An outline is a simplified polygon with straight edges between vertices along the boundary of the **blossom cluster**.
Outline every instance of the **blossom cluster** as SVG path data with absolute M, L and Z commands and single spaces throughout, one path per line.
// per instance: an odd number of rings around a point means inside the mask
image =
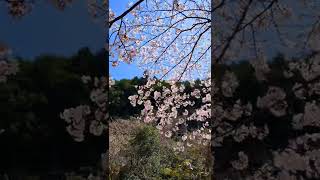
M 25 15 L 29 12 L 30 12 L 31 8 L 31 4 L 25 1 L 7 1 L 7 6 L 9 11 L 10 12 L 8 13 L 14 17 L 21 17 Z
M 108 83 L 110 87 L 114 83 L 110 76 L 109 79 L 105 77 L 98 78 L 96 77 L 92 78 L 89 76 L 82 76 L 83 83 L 87 84 L 91 84 L 92 88 L 90 95 L 90 99 L 92 103 L 88 105 L 80 105 L 74 108 L 66 109 L 61 113 L 60 117 L 65 120 L 67 124 L 68 124 L 66 128 L 68 132 L 74 139 L 76 141 L 80 142 L 84 140 L 85 136 L 85 132 L 89 129 L 89 133 L 90 133 L 96 136 L 100 136 L 104 131 L 106 127 L 106 122 L 108 117 L 107 108 L 108 99 L 107 97 Z
M 172 138 L 177 136 L 181 138 L 175 149 L 181 151 L 185 150 L 185 145 L 190 146 L 197 143 L 202 143 L 206 144 L 211 142 L 211 146 L 218 151 L 212 153 L 216 156 L 224 156 L 220 153 L 231 152 L 237 154 L 239 158 L 227 158 L 233 170 L 242 172 L 247 179 L 272 179 L 319 178 L 318 161 L 318 149 L 315 145 L 318 141 L 320 106 L 319 102 L 320 92 L 319 87 L 320 75 L 318 70 L 320 55 L 315 55 L 305 60 L 285 61 L 283 67 L 269 66 L 270 62 L 264 64 L 263 67 L 257 66 L 251 62 L 257 92 L 254 97 L 244 98 L 241 89 L 248 87 L 240 85 L 247 79 L 239 79 L 238 74 L 229 70 L 225 70 L 220 83 L 218 77 L 212 84 L 211 79 L 197 83 L 191 83 L 191 90 L 182 83 L 174 81 L 161 81 L 150 77 L 145 85 L 137 86 L 137 94 L 129 97 L 132 106 L 142 106 L 141 118 L 144 122 L 154 124 L 165 137 Z M 277 68 L 281 68 L 283 83 L 276 82 L 272 74 L 277 73 Z M 192 121 L 201 122 L 195 130 L 189 129 L 187 124 Z M 250 152 L 251 145 L 261 149 L 261 151 L 267 153 L 262 155 L 257 152 Z M 256 162 L 260 155 L 265 160 L 259 160 L 259 165 L 252 166 L 251 161 Z M 222 163 L 220 158 L 214 165 L 218 166 Z M 283 140 L 280 144 L 274 138 Z M 227 149 L 231 147 L 244 147 L 240 148 Z M 288 132 L 291 136 L 286 137 Z M 310 133 L 302 134 L 310 131 Z
M 137 94 L 129 97 L 130 102 L 134 106 L 138 105 L 143 106 L 140 117 L 144 122 L 156 124 L 156 126 L 164 136 L 169 138 L 175 135 L 179 135 L 181 138 L 181 142 L 177 145 L 181 147 L 181 143 L 191 145 L 189 141 L 193 141 L 207 144 L 211 138 L 211 129 L 209 128 L 211 115 L 211 80 L 209 79 L 196 82 L 190 82 L 190 90 L 187 92 L 185 84 L 173 81 L 161 81 L 150 77 L 145 85 L 137 87 Z M 198 122 L 201 127 L 191 132 L 187 132 L 188 125 L 190 121 Z
M 5 82 L 7 81 L 7 77 L 11 75 L 15 75 L 18 71 L 18 64 L 15 62 L 9 62 L 0 60 L 0 83 Z
M 6 47 L 4 47 L 0 46 L 0 83 L 6 82 L 9 75 L 14 75 L 18 72 L 19 68 L 18 67 L 18 63 L 15 61 L 10 60 L 11 54 L 11 50 Z
M 210 16 L 211 18 L 210 10 L 211 6 L 209 0 L 196 1 L 164 0 L 157 0 L 153 1 L 145 1 L 131 11 L 127 17 L 122 19 L 110 28 L 110 56 L 112 57 L 113 65 L 116 66 L 119 61 L 130 63 L 137 59 L 136 63 L 142 68 L 147 69 L 152 74 L 159 76 L 187 78 L 201 75 L 210 70 Z M 113 12 L 109 10 L 109 16 L 111 19 L 115 16 Z
M 238 177 L 233 179 L 289 179 L 318 178 L 316 155 L 312 158 L 308 157 L 298 149 L 287 147 L 289 139 L 299 139 L 303 133 L 310 131 L 312 138 L 319 130 L 319 122 L 320 108 L 319 104 L 320 86 L 320 56 L 316 55 L 310 58 L 286 62 L 283 68 L 280 64 L 271 66 L 267 59 L 262 52 L 272 47 L 263 45 L 265 34 L 280 36 L 278 44 L 285 48 L 300 47 L 319 50 L 319 44 L 318 17 L 315 12 L 320 4 L 298 1 L 300 5 L 293 7 L 286 1 L 231 1 L 215 0 L 212 11 L 210 1 L 183 1 L 176 0 L 160 1 L 156 0 L 147 2 L 138 6 L 131 12 L 132 18 L 123 19 L 110 29 L 110 39 L 114 40 L 110 45 L 111 57 L 115 58 L 113 65 L 117 65 L 119 60 L 130 63 L 135 59 L 139 59 L 139 65 L 158 77 L 169 77 L 168 85 L 160 89 L 155 88 L 160 81 L 151 78 L 145 85 L 137 87 L 137 94 L 129 97 L 133 106 L 142 106 L 141 119 L 148 123 L 154 123 L 165 137 L 181 137 L 181 141 L 177 143 L 176 149 L 183 150 L 185 145 L 200 142 L 196 137 L 200 136 L 200 139 L 210 139 L 214 150 L 213 154 L 218 157 L 215 165 L 224 164 L 219 157 L 229 152 L 237 157 L 231 156 L 227 158 L 228 163 Z M 209 59 L 230 65 L 225 60 L 237 60 L 249 54 L 253 75 L 245 76 L 227 68 L 222 75 L 214 78 L 207 89 L 195 88 L 190 92 L 178 81 L 198 72 L 208 77 L 206 72 Z M 286 29 L 288 22 L 302 23 L 305 17 L 311 18 L 306 22 L 315 22 L 315 27 L 311 32 L 307 29 L 302 29 L 297 35 L 293 32 L 288 36 L 280 31 Z M 212 23 L 210 17 L 213 12 L 215 16 L 213 32 L 214 44 L 208 41 Z M 186 128 L 191 121 L 201 122 L 201 126 L 190 132 Z M 260 148 L 262 155 L 257 152 L 252 152 L 252 145 L 255 150 Z M 212 56 L 206 51 L 214 49 Z M 256 86 L 253 91 L 247 84 Z M 211 71 L 221 71 L 218 66 Z M 246 95 L 247 88 L 252 94 Z M 304 38 L 307 33 L 308 37 L 306 43 Z M 311 140 L 304 138 L 307 144 Z M 317 150 L 313 146 L 309 151 Z M 289 157 L 293 157 L 293 161 L 288 161 Z M 253 51 L 255 58 L 250 57 Z M 199 46 L 198 41 L 203 42 Z M 263 156 L 260 160 L 257 156 Z
M 257 66 L 251 62 L 254 72 L 254 76 L 257 83 L 256 91 L 259 91 L 255 97 L 250 98 L 252 101 L 246 101 L 248 106 L 242 106 L 241 102 L 246 100 L 238 92 L 242 81 L 238 79 L 227 71 L 222 79 L 225 83 L 221 82 L 221 88 L 227 89 L 226 93 L 221 91 L 222 95 L 217 94 L 214 98 L 213 106 L 214 112 L 212 146 L 216 147 L 215 156 L 223 156 L 223 153 L 238 154 L 238 158 L 227 158 L 233 168 L 232 172 L 242 172 L 241 178 L 248 179 L 319 179 L 319 145 L 319 130 L 320 103 L 319 89 L 320 73 L 319 64 L 320 54 L 314 54 L 304 59 L 298 60 L 284 61 L 282 67 L 270 66 L 271 62 L 266 63 L 262 66 Z M 214 164 L 218 166 L 224 162 L 220 159 Z M 275 79 L 273 74 L 283 72 Z M 254 146 L 256 153 L 250 150 Z M 281 83 L 277 82 L 280 78 L 283 82 Z M 228 147 L 234 147 L 234 149 L 228 149 Z M 243 113 L 245 108 L 247 113 Z M 223 175 L 225 178 L 229 175 Z M 214 172 L 218 174 L 222 172 Z M 263 152 L 266 154 L 259 154 Z M 240 178 L 238 173 L 237 177 Z

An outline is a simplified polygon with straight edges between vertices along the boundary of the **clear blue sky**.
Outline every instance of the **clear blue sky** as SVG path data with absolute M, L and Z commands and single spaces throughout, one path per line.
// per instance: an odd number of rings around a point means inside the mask
M 46 1 L 38 1 L 37 0 L 32 12 L 19 20 L 15 20 L 7 14 L 7 9 L 4 2 L 0 2 L 0 41 L 5 43 L 13 49 L 14 54 L 26 58 L 32 58 L 41 54 L 48 53 L 53 53 L 59 55 L 64 55 L 68 56 L 74 54 L 82 47 L 89 47 L 94 52 L 103 48 L 105 41 L 104 37 L 105 35 L 105 27 L 100 23 L 94 22 L 88 13 L 86 1 L 74 1 L 71 7 L 66 8 L 64 11 L 60 11 Z
M 74 1 L 71 6 L 62 11 L 58 10 L 46 1 L 37 1 L 31 13 L 19 20 L 14 19 L 8 15 L 6 5 L 4 2 L 0 2 L 0 42 L 7 44 L 12 49 L 15 56 L 31 59 L 42 54 L 52 54 L 68 56 L 75 54 L 81 47 L 88 47 L 94 52 L 104 48 L 106 35 L 106 29 L 103 25 L 103 23 L 95 22 L 93 20 L 88 13 L 86 1 Z M 135 65 L 120 64 L 120 66 L 116 68 L 109 67 L 111 74 L 115 79 L 130 78 L 142 74 Z M 110 0 L 110 6 L 115 12 L 119 14 L 126 9 L 127 0 Z
M 125 63 L 120 63 L 119 66 L 115 67 L 112 67 L 111 64 L 109 64 L 111 76 L 116 79 L 132 78 L 135 76 L 142 76 L 143 72 L 143 71 L 138 68 L 134 63 L 129 65 Z M 127 4 L 131 1 L 127 0 L 110 0 L 109 3 L 110 8 L 114 11 L 117 16 L 127 9 Z

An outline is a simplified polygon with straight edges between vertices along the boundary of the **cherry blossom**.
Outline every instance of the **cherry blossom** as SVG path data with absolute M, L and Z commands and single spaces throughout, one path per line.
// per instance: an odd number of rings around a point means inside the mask
M 199 76 L 205 72 L 209 71 L 210 57 L 210 7 L 210 1 L 205 0 L 200 2 L 196 1 L 187 1 L 183 3 L 182 1 L 170 0 L 164 2 L 156 0 L 154 1 L 145 1 L 140 4 L 130 12 L 130 16 L 123 18 L 110 27 L 110 39 L 112 40 L 110 45 L 111 53 L 111 57 L 116 57 L 111 61 L 122 61 L 127 63 L 131 63 L 136 60 L 140 67 L 150 72 L 150 75 L 155 75 L 159 77 L 164 76 L 176 79 Z M 114 17 L 113 13 L 109 10 L 109 14 Z M 204 78 L 208 77 L 206 73 Z M 196 73 L 197 70 L 201 73 Z
M 178 133 L 183 133 L 181 138 L 185 145 L 189 140 L 199 139 L 200 142 L 204 143 L 208 143 L 207 141 L 211 139 L 209 125 L 209 120 L 211 116 L 211 110 L 210 83 L 210 79 L 201 81 L 197 86 L 191 82 L 190 85 L 195 88 L 189 93 L 184 92 L 185 85 L 174 81 L 164 81 L 153 79 L 149 79 L 145 85 L 137 87 L 137 94 L 133 95 L 128 98 L 133 106 L 136 106 L 139 101 L 143 107 L 140 119 L 147 123 L 154 123 L 156 126 L 164 136 L 169 138 Z M 199 131 L 189 132 L 182 130 L 186 128 L 189 121 L 196 121 L 201 122 L 202 126 Z M 161 91 L 157 90 L 153 87 L 160 83 L 168 83 L 168 86 L 163 86 Z M 195 101 L 199 99 L 199 105 L 195 106 Z M 181 150 L 184 148 L 176 148 Z M 193 135 L 187 135 L 191 133 Z
M 81 105 L 74 108 L 66 109 L 64 111 L 60 116 L 63 119 L 68 123 L 67 128 L 68 133 L 73 137 L 75 141 L 82 142 L 85 138 L 85 132 L 88 127 L 90 133 L 96 136 L 102 135 L 105 130 L 106 126 L 106 121 L 108 117 L 106 106 L 108 102 L 107 93 L 107 88 L 112 86 L 114 83 L 114 79 L 113 81 L 110 75 L 108 80 L 106 77 L 99 77 L 101 78 L 95 77 L 93 78 L 89 76 L 82 76 L 81 79 L 84 84 L 91 85 L 92 90 L 91 91 L 89 97 L 92 103 L 88 105 Z
M 277 87 L 269 87 L 267 94 L 263 97 L 258 97 L 257 102 L 257 107 L 262 108 L 268 109 L 273 115 L 278 116 L 282 116 L 286 114 L 286 110 L 287 106 L 285 99 L 286 95 L 284 91 L 281 88 Z
M 81 105 L 75 108 L 71 108 L 66 110 L 59 116 L 63 119 L 69 124 L 66 128 L 68 133 L 73 137 L 75 141 L 82 141 L 84 140 L 84 136 L 85 122 L 85 118 L 90 112 L 90 108 L 89 106 Z
M 0 45 L 0 83 L 3 83 L 7 81 L 8 76 L 15 75 L 19 70 L 17 61 L 11 60 L 11 54 L 12 54 L 11 50 L 7 47 L 3 45 Z
M 1 82 L 5 82 L 7 81 L 7 77 L 11 75 L 15 75 L 18 71 L 18 64 L 15 62 L 9 62 L 2 60 L 0 60 L 0 84 Z
M 110 46 L 112 60 L 130 63 L 135 62 L 142 68 L 148 71 L 151 77 L 145 85 L 137 87 L 137 94 L 128 97 L 133 106 L 140 105 L 144 108 L 141 113 L 141 120 L 153 124 L 167 137 L 181 137 L 181 141 L 177 142 L 176 150 L 184 150 L 184 145 L 191 146 L 209 139 L 215 151 L 215 147 L 224 148 L 225 143 L 231 146 L 246 144 L 250 140 L 268 146 L 271 138 L 275 132 L 273 123 L 288 123 L 289 128 L 296 130 L 302 130 L 308 126 L 315 126 L 318 112 L 318 100 L 319 88 L 317 83 L 319 75 L 319 56 L 288 62 L 282 73 L 289 83 L 289 89 L 269 76 L 275 68 L 270 66 L 265 52 L 271 50 L 270 43 L 274 43 L 274 49 L 288 50 L 299 49 L 292 54 L 307 50 L 314 50 L 315 46 L 316 33 L 308 27 L 295 34 L 286 34 L 288 22 L 295 22 L 294 26 L 300 27 L 307 16 L 308 22 L 318 24 L 318 10 L 319 4 L 299 1 L 299 10 L 288 2 L 275 0 L 259 2 L 250 0 L 241 1 L 215 0 L 213 5 L 206 1 L 159 1 L 155 0 L 142 3 L 135 7 L 129 16 L 120 18 L 118 22 L 111 26 L 109 38 L 113 40 Z M 308 158 L 296 150 L 290 152 L 284 147 L 280 148 L 275 145 L 277 150 L 266 148 L 267 154 L 273 154 L 265 158 L 258 168 L 250 166 L 249 158 L 245 150 L 238 152 L 239 159 L 231 162 L 233 170 L 242 171 L 246 168 L 257 171 L 251 175 L 249 170 L 244 176 L 253 179 L 293 179 L 300 176 L 296 171 L 306 171 L 311 177 L 317 174 L 312 168 L 302 169 L 300 165 L 307 162 L 303 161 Z M 218 71 L 221 64 L 228 66 L 230 61 L 243 59 L 253 59 L 250 63 L 254 71 L 255 78 L 259 87 L 263 87 L 258 96 L 249 101 L 242 98 L 238 91 L 242 82 L 231 68 L 225 71 L 221 80 L 208 73 L 208 65 L 212 65 L 212 71 Z M 193 80 L 196 74 L 201 74 L 205 77 L 200 79 L 211 83 L 202 82 L 201 87 L 197 87 L 192 84 L 192 92 L 184 92 L 180 80 Z M 189 133 L 185 127 L 191 121 L 201 122 L 201 126 Z M 293 162 L 301 163 L 283 168 L 290 154 L 296 158 Z M 159 82 L 165 82 L 169 84 L 160 91 L 153 88 Z M 265 34 L 276 37 L 276 43 L 271 40 L 267 42 Z M 210 43 L 206 41 L 210 32 L 214 33 Z M 210 14 L 214 15 L 215 19 L 211 19 Z M 207 62 L 210 58 L 214 64 Z M 212 54 L 207 51 L 211 50 Z

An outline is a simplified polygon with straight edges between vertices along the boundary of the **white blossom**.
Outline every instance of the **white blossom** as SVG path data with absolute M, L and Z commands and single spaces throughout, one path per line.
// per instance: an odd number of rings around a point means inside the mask
M 279 117 L 285 115 L 286 113 L 287 104 L 285 100 L 286 96 L 286 94 L 281 88 L 271 86 L 273 87 L 269 87 L 267 94 L 263 97 L 258 97 L 257 102 L 257 106 L 258 108 L 267 109 L 275 116 Z

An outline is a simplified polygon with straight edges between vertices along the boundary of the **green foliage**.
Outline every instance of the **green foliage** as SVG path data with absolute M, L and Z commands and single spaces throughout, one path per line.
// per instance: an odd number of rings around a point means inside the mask
M 136 155 L 140 156 L 138 157 L 146 158 L 150 157 L 154 155 L 154 153 L 158 154 L 160 149 L 160 140 L 159 135 L 156 129 L 150 126 L 146 126 L 140 129 L 139 129 L 136 135 L 130 142 L 130 143 L 133 148 L 133 150 L 137 152 Z
M 191 147 L 187 147 L 185 152 L 175 152 L 172 148 L 176 142 L 173 140 L 167 138 L 163 139 L 161 138 L 158 130 L 148 125 L 138 126 L 134 134 L 131 138 L 128 138 L 128 143 L 121 154 L 125 157 L 125 166 L 117 165 L 120 167 L 112 167 L 120 170 L 119 172 L 111 175 L 110 179 L 158 179 L 156 180 L 165 179 L 170 179 L 174 180 L 177 179 L 181 180 L 188 179 L 209 179 L 208 172 L 211 166 L 210 167 L 207 157 L 207 153 L 211 151 L 208 146 L 202 146 L 202 145 Z
M 111 87 L 110 92 L 110 97 L 109 101 L 111 105 L 110 104 L 109 111 L 111 116 L 114 117 L 122 117 L 127 118 L 131 116 L 137 115 L 140 111 L 141 109 L 138 107 L 133 107 L 128 99 L 129 96 L 136 94 L 136 90 L 135 86 L 138 85 L 142 85 L 142 84 L 145 80 L 144 78 L 140 78 L 136 77 L 131 80 L 125 79 L 115 81 L 115 85 Z
M 128 159 L 127 165 L 120 171 L 120 179 L 159 179 L 160 175 L 161 164 L 160 145 L 161 147 L 159 134 L 155 128 L 148 126 L 146 126 L 139 129 L 136 134 L 134 138 L 130 142 L 130 147 L 131 147 L 127 153 Z
M 209 171 L 211 166 L 209 161 L 208 156 L 210 152 L 208 147 L 205 147 L 201 145 L 196 147 L 187 147 L 185 152 L 175 152 L 169 147 L 164 147 L 164 150 L 162 154 L 162 163 L 163 165 L 161 171 L 161 175 L 162 179 L 184 180 L 185 179 L 210 179 Z

